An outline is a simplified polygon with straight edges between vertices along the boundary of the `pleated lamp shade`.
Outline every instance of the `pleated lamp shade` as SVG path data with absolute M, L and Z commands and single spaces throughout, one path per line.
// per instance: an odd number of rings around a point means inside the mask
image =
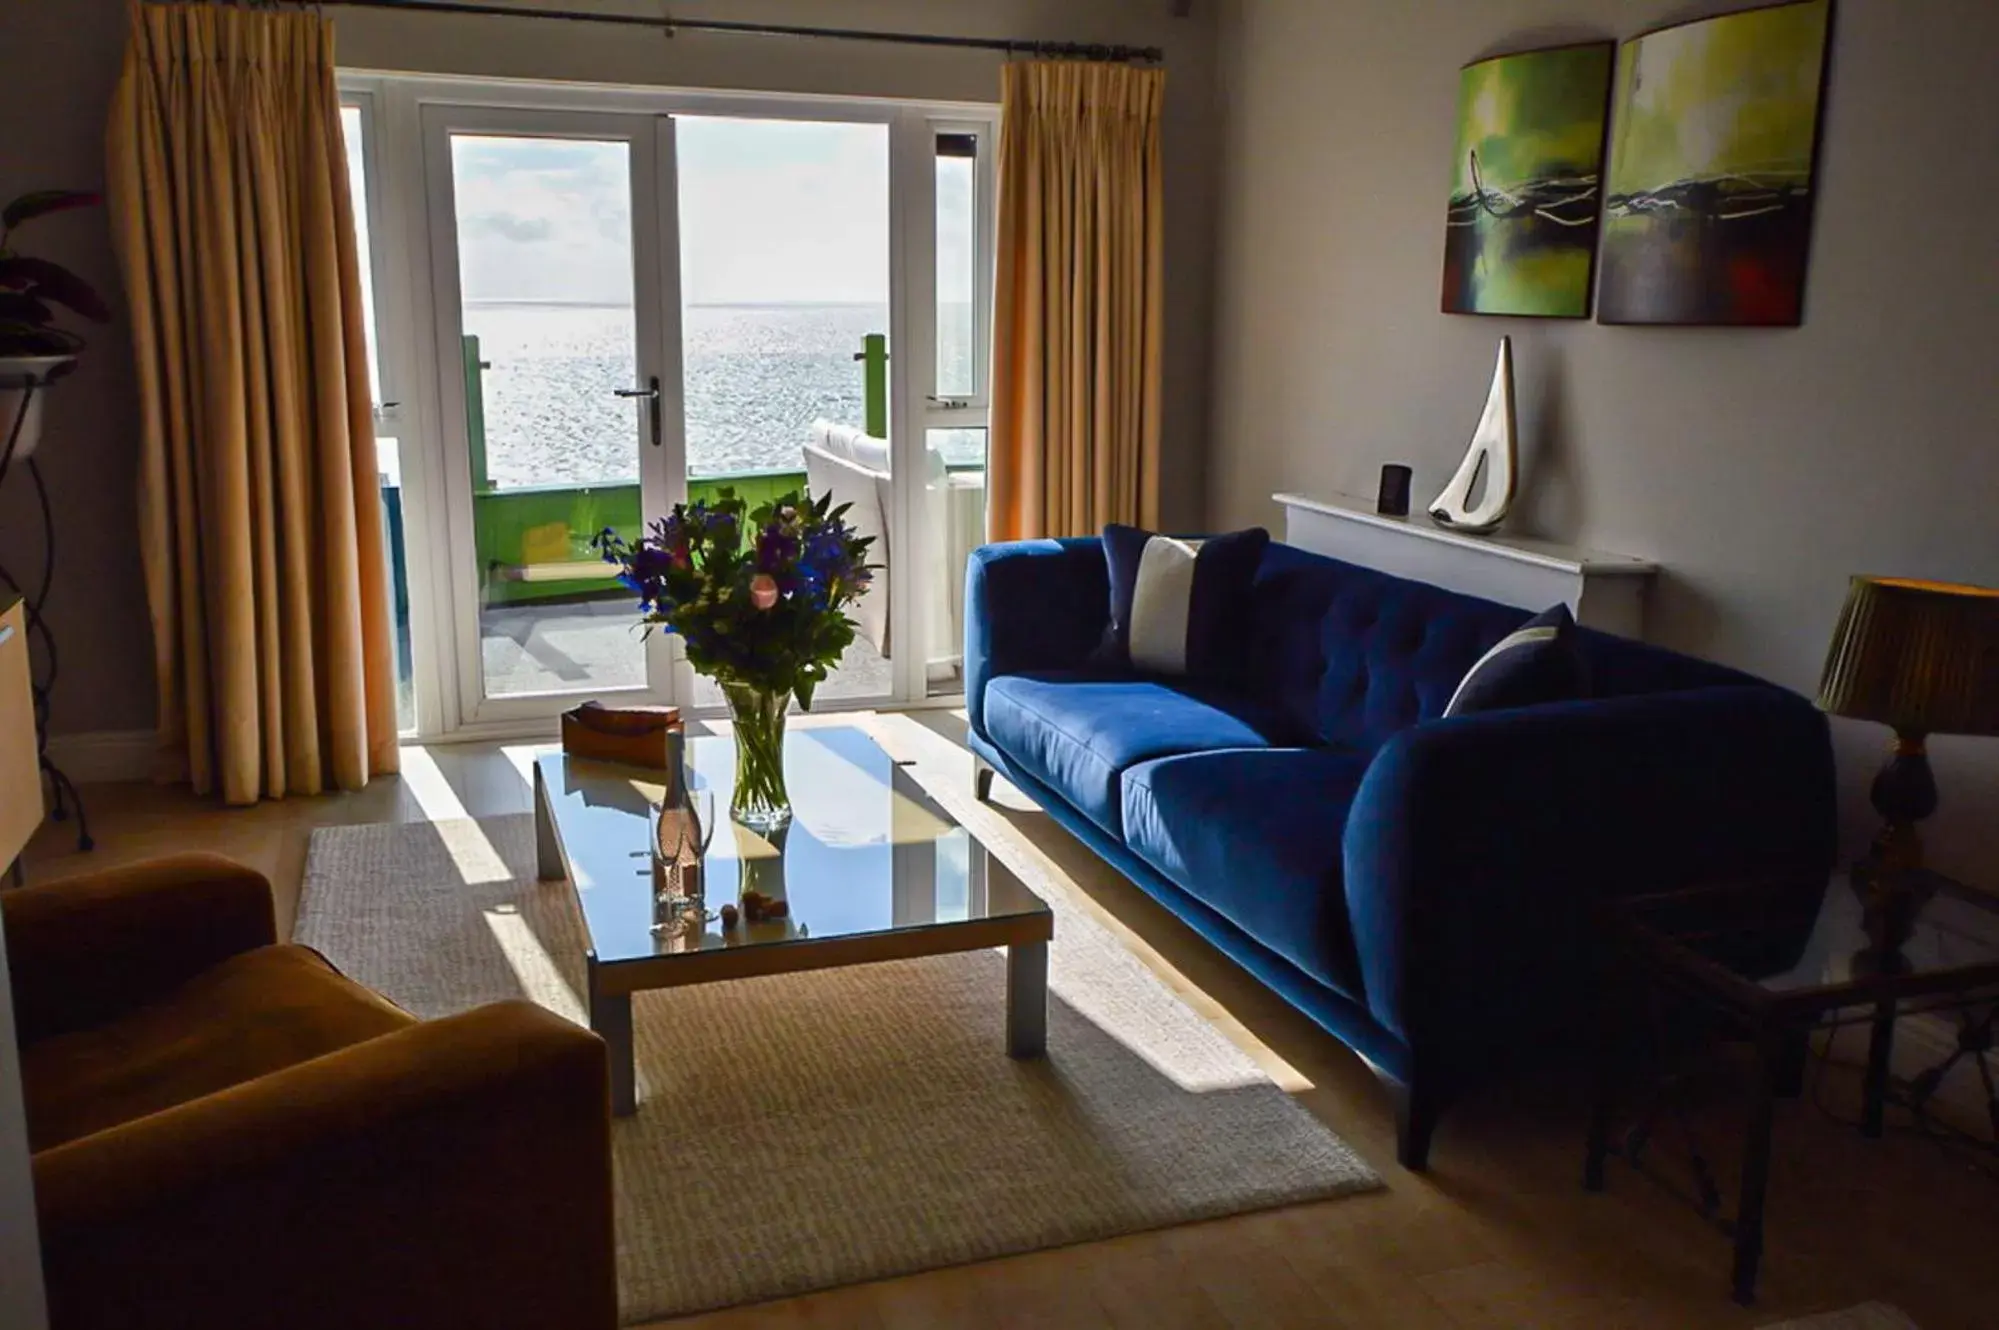
M 1999 735 L 1999 589 L 1905 579 L 1855 577 L 1831 644 L 1821 684 L 1819 704 L 1828 713 L 1887 724 L 1906 734 Z

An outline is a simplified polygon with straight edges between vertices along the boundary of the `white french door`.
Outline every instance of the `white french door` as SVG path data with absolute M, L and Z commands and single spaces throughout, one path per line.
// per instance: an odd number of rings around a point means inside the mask
M 631 607 L 593 545 L 600 531 L 615 526 L 631 537 L 677 498 L 681 431 L 676 364 L 678 305 L 671 119 L 641 115 L 433 104 L 422 109 L 446 485 L 452 631 L 463 720 L 473 724 L 548 714 L 586 697 L 667 702 L 673 695 L 669 641 L 634 629 Z
M 383 383 L 418 386 L 413 401 L 380 404 L 398 439 L 418 735 L 533 733 L 583 697 L 715 707 L 714 689 L 691 674 L 669 634 L 639 632 L 633 602 L 591 545 L 606 526 L 632 539 L 676 502 L 730 487 L 755 502 L 792 488 L 828 489 L 879 530 L 876 611 L 815 702 L 815 709 L 903 704 L 958 692 L 963 556 L 982 537 L 994 121 L 990 109 L 355 77 L 343 86 L 369 128 L 367 203 Z M 820 420 L 853 429 L 836 461 L 809 447 Z

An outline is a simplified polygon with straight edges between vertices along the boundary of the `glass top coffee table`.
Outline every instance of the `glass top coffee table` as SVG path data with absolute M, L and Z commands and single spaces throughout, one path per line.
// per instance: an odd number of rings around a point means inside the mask
M 719 822 L 701 864 L 710 911 L 752 890 L 787 902 L 788 917 L 724 928 L 714 920 L 657 932 L 651 851 L 651 809 L 665 794 L 665 773 L 550 754 L 536 759 L 534 783 L 539 877 L 571 881 L 587 928 L 590 1025 L 610 1045 L 613 1109 L 623 1116 L 637 1108 L 631 996 L 639 991 L 1004 946 L 1007 950 L 1007 1051 L 1016 1058 L 1040 1055 L 1046 1044 L 1047 947 L 1054 929 L 1051 910 L 919 787 L 911 775 L 859 728 L 827 726 L 792 729 L 785 741 L 786 778 L 796 814 L 789 828 L 766 838 L 726 819 L 735 765 L 731 739 L 690 738 L 686 760 L 689 787 L 712 789 Z

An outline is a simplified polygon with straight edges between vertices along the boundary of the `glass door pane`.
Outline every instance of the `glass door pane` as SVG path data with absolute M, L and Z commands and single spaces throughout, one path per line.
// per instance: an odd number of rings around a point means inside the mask
M 980 335 L 980 228 L 978 209 L 978 135 L 946 132 L 935 136 L 936 244 L 936 396 L 940 398 L 972 398 L 979 393 L 984 339 Z
M 644 515 L 642 478 L 647 441 L 657 442 L 656 405 L 642 358 L 634 223 L 635 169 L 642 145 L 622 138 L 452 131 L 449 138 L 460 337 L 445 372 L 462 374 L 478 628 L 478 695 L 482 699 L 591 694 L 648 687 L 648 651 L 636 627 L 632 599 L 590 545 L 606 526 L 636 538 Z
M 963 691 L 964 581 L 970 554 L 985 540 L 988 427 L 987 358 L 990 341 L 992 252 L 989 126 L 937 127 L 928 142 L 934 161 L 934 196 L 929 230 L 935 249 L 934 330 L 935 348 L 934 384 L 921 411 L 927 478 L 918 508 L 925 553 L 915 617 L 925 645 L 923 688 L 928 697 L 954 695 Z
M 385 401 L 382 342 L 376 296 L 376 272 L 380 259 L 372 237 L 377 183 L 371 159 L 368 124 L 362 103 L 348 101 L 341 106 L 341 121 L 361 280 L 363 319 L 367 347 L 371 399 L 375 415 L 378 484 L 381 503 L 391 622 L 395 640 L 396 710 L 399 731 L 407 733 L 417 728 L 408 567 L 408 517 L 405 511 L 400 439 L 401 421 L 400 402 Z
M 848 519 L 876 538 L 874 560 L 892 566 L 887 537 L 894 509 L 888 452 L 886 371 L 865 359 L 871 337 L 879 358 L 889 331 L 890 277 L 889 133 L 887 125 L 678 115 L 675 120 L 688 494 L 698 500 L 727 484 L 752 502 L 799 488 L 834 491 L 836 502 L 853 504 Z M 852 611 L 862 632 L 814 702 L 885 698 L 893 692 L 888 628 L 891 573 L 878 573 L 873 589 Z M 691 701 L 698 706 L 719 706 L 721 693 L 709 680 L 696 678 Z

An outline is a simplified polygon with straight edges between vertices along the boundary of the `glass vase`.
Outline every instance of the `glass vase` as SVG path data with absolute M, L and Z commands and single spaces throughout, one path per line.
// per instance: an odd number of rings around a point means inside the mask
M 725 682 L 720 684 L 732 716 L 735 750 L 735 778 L 730 810 L 733 821 L 764 835 L 787 827 L 793 816 L 785 781 L 783 753 L 786 716 L 791 699 L 789 690 L 771 691 L 743 683 Z

